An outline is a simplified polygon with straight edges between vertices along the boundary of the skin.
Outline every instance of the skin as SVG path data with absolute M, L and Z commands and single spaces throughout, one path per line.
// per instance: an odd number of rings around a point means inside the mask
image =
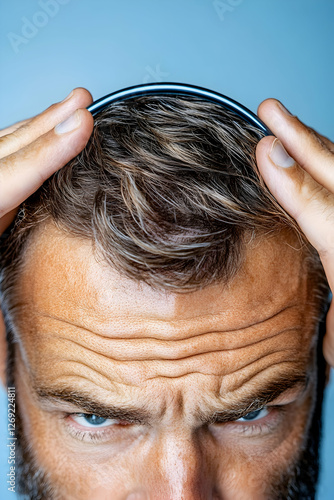
M 107 265 L 95 260 L 90 244 L 68 236 L 49 224 L 37 233 L 30 244 L 17 296 L 19 307 L 16 323 L 20 336 L 20 353 L 17 365 L 17 399 L 23 411 L 24 427 L 41 468 L 51 474 L 50 481 L 63 499 L 155 499 L 159 500 L 194 499 L 266 499 L 272 479 L 296 459 L 309 422 L 314 402 L 314 387 L 301 381 L 275 398 L 255 421 L 243 421 L 243 416 L 249 414 L 249 406 L 241 402 L 248 396 L 252 402 L 270 380 L 276 386 L 280 377 L 293 378 L 297 372 L 314 380 L 313 351 L 316 328 L 315 311 L 309 304 L 312 293 L 302 259 L 293 247 L 280 238 L 257 241 L 248 252 L 245 266 L 228 287 L 217 284 L 195 292 L 179 294 L 156 290 L 121 276 Z M 147 415 L 141 423 L 111 419 L 103 422 L 105 434 L 99 441 L 94 438 L 101 429 L 97 426 L 91 428 L 78 414 L 85 412 L 83 407 L 48 398 L 38 398 L 36 393 L 66 390 L 80 392 L 106 406 L 123 407 L 130 405 L 146 411 Z M 219 423 L 209 423 L 215 412 L 232 411 L 240 407 L 240 419 Z M 87 433 L 85 440 L 72 436 L 76 429 Z
M 236 408 L 240 399 L 254 390 L 259 392 L 264 381 L 292 371 L 312 375 L 314 369 L 309 356 L 315 325 L 306 304 L 307 290 L 303 267 L 289 241 L 270 239 L 249 249 L 245 267 L 228 288 L 215 285 L 191 294 L 174 294 L 154 291 L 117 275 L 94 260 L 89 244 L 64 236 L 49 226 L 37 239 L 27 261 L 20 294 L 22 303 L 29 305 L 20 312 L 21 330 L 18 370 L 18 397 L 23 408 L 26 431 L 43 468 L 52 472 L 53 483 L 65 485 L 64 498 L 174 499 L 201 498 L 267 498 L 267 487 L 274 475 L 294 460 L 306 430 L 314 398 L 313 386 L 296 386 L 269 405 L 286 405 L 287 411 L 279 425 L 271 412 L 261 420 L 260 435 L 248 435 L 250 424 L 244 422 L 202 423 L 215 412 Z M 257 163 L 266 183 L 281 204 L 294 217 L 309 240 L 319 252 L 330 286 L 334 280 L 333 240 L 334 190 L 332 175 L 334 165 L 333 144 L 284 110 L 278 101 L 269 99 L 260 104 L 258 113 L 295 160 L 295 165 L 283 169 L 274 161 L 273 148 L 280 144 L 272 135 L 261 140 L 257 149 Z M 0 223 L 3 230 L 14 216 L 16 207 L 48 177 L 83 149 L 92 131 L 93 119 L 85 107 L 91 103 L 91 95 L 84 89 L 76 89 L 70 98 L 49 108 L 42 114 L 2 131 L 0 142 Z M 109 406 L 134 402 L 147 410 L 147 421 L 126 426 L 114 421 L 106 442 L 84 443 L 65 433 L 64 424 L 78 425 L 71 416 L 59 419 L 60 415 L 78 413 L 78 408 L 36 400 L 31 387 L 55 388 L 55 384 L 88 391 Z M 323 351 L 328 362 L 334 365 L 334 311 L 331 305 Z M 75 129 L 60 135 L 53 127 L 74 112 Z M 4 375 L 6 344 L 2 325 L 2 371 Z M 264 430 L 266 421 L 277 422 L 270 432 Z M 123 328 L 115 329 L 115 314 L 119 325 Z M 195 415 L 201 409 L 202 419 Z

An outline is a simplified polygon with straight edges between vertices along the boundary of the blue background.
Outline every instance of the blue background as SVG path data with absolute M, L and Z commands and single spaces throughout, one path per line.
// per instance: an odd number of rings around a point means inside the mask
M 63 99 L 75 86 L 84 86 L 92 92 L 94 99 L 123 87 L 141 83 L 160 81 L 172 81 L 195 84 L 215 90 L 234 98 L 255 112 L 260 102 L 267 97 L 277 97 L 295 114 L 314 128 L 334 139 L 334 129 L 332 92 L 334 79 L 333 49 L 334 35 L 334 1 L 328 0 L 161 0 L 2 0 L 0 16 L 1 71 L 0 88 L 0 128 L 36 114 L 55 101 Z M 327 392 L 324 447 L 323 452 L 323 470 L 318 500 L 332 500 L 334 496 L 334 430 L 330 423 L 334 407 L 334 388 L 332 383 Z M 5 395 L 1 394 L 0 411 L 0 499 L 5 500 L 16 496 L 7 492 L 6 403 Z

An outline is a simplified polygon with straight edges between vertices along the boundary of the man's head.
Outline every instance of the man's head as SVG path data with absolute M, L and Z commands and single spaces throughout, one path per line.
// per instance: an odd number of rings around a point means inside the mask
M 16 228 L 4 244 L 2 283 L 2 304 L 6 317 L 10 355 L 9 372 L 17 387 L 22 453 L 28 463 L 22 473 L 31 491 L 45 488 L 44 497 L 71 499 L 206 499 L 293 498 L 301 463 L 311 471 L 309 444 L 317 438 L 309 433 L 317 428 L 321 398 L 316 397 L 317 374 L 324 378 L 316 357 L 318 323 L 324 309 L 327 287 L 321 265 L 313 249 L 299 238 L 295 225 L 275 201 L 256 174 L 255 146 L 263 134 L 220 106 L 190 98 L 150 96 L 115 104 L 97 117 L 93 135 L 85 150 L 52 178 L 22 206 Z

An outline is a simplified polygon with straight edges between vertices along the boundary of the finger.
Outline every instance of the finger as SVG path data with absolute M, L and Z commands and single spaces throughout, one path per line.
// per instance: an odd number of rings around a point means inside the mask
M 4 136 L 12 133 L 22 126 L 31 121 L 31 118 L 25 120 L 23 120 L 16 123 L 6 128 L 0 130 L 0 137 L 2 137 Z
M 333 153 L 334 153 L 334 144 L 330 139 L 325 136 L 324 136 L 313 129 L 310 130 L 312 130 L 314 134 L 318 135 L 319 138 L 329 150 Z
M 332 300 L 326 319 L 326 333 L 324 337 L 323 344 L 323 350 L 324 356 L 327 362 L 330 366 L 334 367 L 334 303 Z
M 332 291 L 334 290 L 334 196 L 321 186 L 289 156 L 279 149 L 275 151 L 276 146 L 280 146 L 278 139 L 270 136 L 262 139 L 258 144 L 256 154 L 258 168 L 267 186 L 278 201 L 296 221 L 312 245 L 317 249 L 327 276 L 328 283 Z M 324 338 L 323 349 L 324 355 L 328 363 L 334 367 L 334 306 L 332 301 L 326 320 L 326 334 Z M 278 165 L 285 164 L 285 169 Z
M 0 138 L 0 157 L 3 158 L 15 152 L 33 142 L 40 136 L 53 129 L 56 125 L 64 120 L 77 109 L 82 108 L 86 108 L 92 101 L 92 97 L 88 90 L 81 88 L 76 88 L 64 101 L 52 105 L 46 110 L 18 128 L 12 134 L 4 136 Z
M 298 165 L 286 152 L 279 141 L 272 136 L 267 136 L 258 143 L 256 153 L 258 168 L 268 188 L 283 207 L 296 221 L 310 242 L 317 250 L 321 258 L 334 251 L 334 195 L 314 180 L 312 176 Z M 334 165 L 333 160 L 332 169 Z
M 60 134 L 59 128 L 53 129 L 37 139 L 32 143 L 0 161 L 0 216 L 4 215 L 24 201 L 27 197 L 40 187 L 47 177 L 63 166 L 72 158 L 78 154 L 85 146 L 91 134 L 93 127 L 93 116 L 85 109 L 79 109 L 62 125 L 64 133 Z M 70 124 L 76 128 L 68 129 Z
M 4 232 L 14 219 L 16 214 L 17 214 L 18 209 L 16 208 L 7 213 L 1 218 L 0 219 L 0 235 Z
M 329 191 L 334 192 L 334 167 L 333 169 L 334 156 L 331 150 L 327 148 L 326 142 L 321 139 L 315 132 L 304 124 L 295 116 L 290 115 L 289 113 L 280 102 L 274 99 L 267 99 L 261 103 L 258 109 L 258 113 L 260 117 L 266 124 L 277 138 L 280 139 L 290 156 L 292 156 L 300 166 L 304 169 L 320 184 L 328 189 Z

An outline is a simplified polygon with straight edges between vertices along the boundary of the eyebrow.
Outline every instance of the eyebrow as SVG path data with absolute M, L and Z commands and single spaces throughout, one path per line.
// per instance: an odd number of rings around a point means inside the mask
M 222 423 L 239 419 L 251 412 L 259 410 L 270 404 L 281 396 L 286 392 L 290 390 L 298 390 L 298 396 L 300 396 L 306 392 L 309 387 L 311 379 L 308 374 L 300 372 L 295 372 L 291 374 L 282 374 L 274 380 L 269 381 L 262 387 L 253 391 L 235 402 L 232 409 L 216 410 L 208 420 L 204 415 L 200 416 L 201 420 L 207 423 Z
M 254 391 L 246 396 L 236 401 L 231 408 L 218 409 L 209 415 L 202 410 L 198 410 L 195 416 L 202 424 L 207 425 L 217 423 L 222 423 L 239 419 L 251 412 L 256 411 L 266 406 L 287 391 L 293 389 L 300 387 L 300 392 L 303 393 L 308 389 L 310 378 L 304 373 L 295 373 L 290 375 L 284 374 L 274 380 L 270 381 L 263 387 Z M 61 388 L 35 387 L 34 390 L 39 402 L 43 403 L 48 402 L 62 404 L 67 403 L 76 407 L 78 413 L 94 414 L 106 419 L 115 419 L 135 424 L 148 424 L 152 419 L 151 413 L 144 408 L 139 408 L 126 404 L 113 405 L 102 403 L 94 399 L 89 395 L 81 391 L 68 388 Z
M 102 403 L 99 401 L 95 400 L 89 395 L 78 390 L 73 390 L 69 388 L 61 388 L 57 389 L 44 387 L 35 387 L 34 390 L 38 400 L 42 403 L 44 402 L 59 403 L 63 404 L 67 403 L 77 407 L 79 413 L 86 413 L 90 415 L 97 415 L 103 418 L 110 419 L 116 419 L 125 421 L 129 423 L 143 424 L 148 422 L 151 418 L 150 413 L 144 409 L 140 409 L 126 404 L 113 405 Z

